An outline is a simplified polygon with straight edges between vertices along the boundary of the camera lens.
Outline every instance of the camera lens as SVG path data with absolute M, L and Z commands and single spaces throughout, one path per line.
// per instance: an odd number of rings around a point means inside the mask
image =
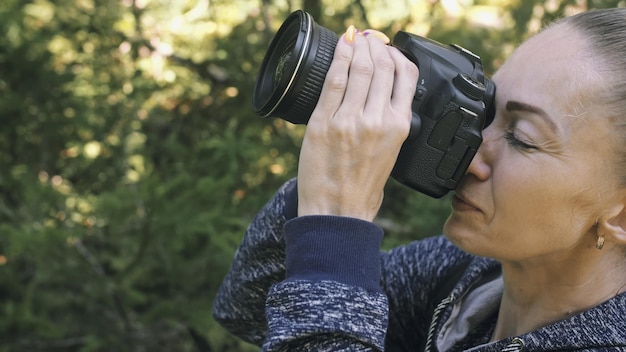
M 325 77 L 331 62 L 338 37 L 335 33 L 317 24 L 308 13 L 298 10 L 291 14 L 284 22 L 271 42 L 268 50 L 263 60 L 256 82 L 253 97 L 253 106 L 256 112 L 263 117 L 276 116 L 297 124 L 306 124 L 319 98 Z

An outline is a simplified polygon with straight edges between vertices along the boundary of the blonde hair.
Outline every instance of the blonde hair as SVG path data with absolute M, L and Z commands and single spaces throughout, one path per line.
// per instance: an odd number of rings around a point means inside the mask
M 570 26 L 581 34 L 586 40 L 589 48 L 588 52 L 580 54 L 591 58 L 593 65 L 592 69 L 602 78 L 602 87 L 598 89 L 590 89 L 590 94 L 597 94 L 592 99 L 596 100 L 603 108 L 603 113 L 614 123 L 615 129 L 623 143 L 619 149 L 621 163 L 619 167 L 622 185 L 626 186 L 626 8 L 609 8 L 611 9 L 592 10 L 559 20 L 554 24 L 565 24 Z

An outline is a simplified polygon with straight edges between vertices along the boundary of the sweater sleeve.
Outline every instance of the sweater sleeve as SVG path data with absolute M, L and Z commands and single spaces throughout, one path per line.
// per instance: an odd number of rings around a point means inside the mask
M 289 221 L 285 227 L 287 250 L 287 275 L 285 280 L 272 288 L 267 301 L 267 315 L 269 323 L 269 335 L 263 347 L 267 351 L 383 351 L 388 312 L 387 299 L 380 287 L 380 246 L 382 238 L 382 230 L 372 223 L 350 218 L 327 216 L 308 216 Z
M 265 303 L 270 286 L 285 279 L 285 248 L 283 227 L 288 218 L 295 217 L 297 210 L 297 194 L 296 183 L 295 179 L 284 184 L 255 217 L 248 227 L 243 239 L 236 252 L 230 269 L 217 292 L 213 305 L 213 317 L 228 331 L 246 341 L 260 346 L 267 335 L 267 321 L 265 315 Z
M 380 286 L 380 246 L 383 231 L 372 223 L 350 218 L 327 216 L 295 217 L 297 210 L 297 193 L 295 179 L 284 185 L 259 213 L 249 226 L 237 251 L 230 269 L 218 291 L 213 307 L 213 314 L 217 321 L 232 333 L 249 342 L 259 345 L 264 341 L 263 351 L 307 351 L 316 350 L 374 351 L 383 349 L 387 320 L 387 300 Z

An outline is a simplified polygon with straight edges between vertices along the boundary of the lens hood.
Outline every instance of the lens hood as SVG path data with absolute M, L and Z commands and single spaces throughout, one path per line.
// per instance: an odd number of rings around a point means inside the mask
M 274 116 L 299 124 L 306 124 L 318 100 L 326 74 L 330 65 L 338 38 L 335 33 L 315 23 L 311 15 L 301 10 L 294 12 L 285 20 L 272 40 L 262 63 L 256 82 L 253 97 L 253 106 L 258 115 L 265 117 Z

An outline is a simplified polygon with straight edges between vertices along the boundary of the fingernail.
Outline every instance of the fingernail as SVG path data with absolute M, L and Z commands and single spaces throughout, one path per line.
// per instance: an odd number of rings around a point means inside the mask
M 381 32 L 377 30 L 372 29 L 368 29 L 362 32 L 365 37 L 371 35 L 381 40 L 386 44 L 388 44 L 390 43 L 390 39 L 388 36 Z
M 350 25 L 347 29 L 344 37 L 346 42 L 350 44 L 352 44 L 354 41 L 355 36 L 356 32 L 356 29 L 354 25 Z

